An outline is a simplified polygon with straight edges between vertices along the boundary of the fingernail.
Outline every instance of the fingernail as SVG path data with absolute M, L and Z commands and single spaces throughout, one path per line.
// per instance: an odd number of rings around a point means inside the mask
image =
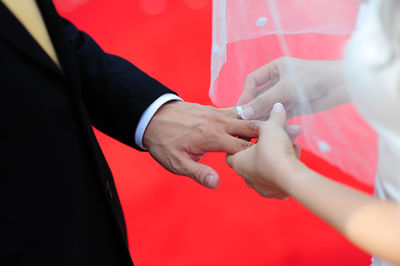
M 296 131 L 301 131 L 302 130 L 302 126 L 297 124 L 289 124 L 290 128 L 291 128 Z
M 252 119 L 255 114 L 255 111 L 253 107 L 249 107 L 245 109 L 244 110 L 242 113 L 242 118 L 243 120 L 247 120 Z
M 274 105 L 272 111 L 272 112 L 276 113 L 285 111 L 284 110 L 284 106 L 280 103 L 277 103 L 275 104 Z
M 215 186 L 216 177 L 212 175 L 208 175 L 206 178 L 206 186 L 210 188 L 214 188 Z
M 302 131 L 302 126 L 300 125 L 293 124 L 289 124 L 288 123 L 287 128 L 288 133 L 294 134 L 296 135 L 301 133 Z

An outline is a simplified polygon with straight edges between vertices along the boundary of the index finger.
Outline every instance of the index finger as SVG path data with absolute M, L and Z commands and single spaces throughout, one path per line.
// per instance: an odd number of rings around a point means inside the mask
M 235 107 L 231 107 L 227 108 L 219 108 L 218 111 L 219 111 L 225 115 L 233 119 L 240 119 L 238 115 L 237 111 Z
M 279 78 L 279 71 L 275 62 L 272 61 L 253 72 L 247 76 L 245 83 L 244 90 L 241 95 L 239 99 L 237 104 L 240 105 L 246 104 L 256 97 L 258 93 L 258 88 L 268 82 L 272 83 L 271 85 L 266 87 L 272 87 L 276 83 Z
M 229 135 L 246 139 L 258 138 L 260 133 L 260 127 L 261 123 L 258 121 L 254 121 L 248 120 L 250 121 L 244 120 L 235 120 L 226 126 L 226 131 Z

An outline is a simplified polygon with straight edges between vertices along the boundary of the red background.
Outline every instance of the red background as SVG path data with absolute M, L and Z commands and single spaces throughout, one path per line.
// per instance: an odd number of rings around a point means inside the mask
M 240 177 L 224 164 L 224 154 L 209 154 L 202 160 L 216 169 L 222 177 L 219 190 L 212 191 L 199 186 L 188 178 L 175 176 L 169 173 L 160 166 L 147 154 L 136 151 L 96 131 L 101 145 L 114 174 L 126 217 L 131 252 L 135 265 L 189 265 L 369 265 L 369 256 L 353 246 L 334 230 L 293 200 L 281 201 L 263 199 L 247 187 Z M 56 4 L 61 14 L 72 21 L 79 27 L 90 34 L 107 51 L 124 57 L 178 93 L 186 101 L 211 104 L 208 95 L 210 73 L 211 27 L 211 0 L 57 0 Z M 330 165 L 304 152 L 302 158 L 304 162 L 324 174 L 370 192 L 371 188 L 361 186 Z M 76 2 L 85 2 L 79 6 Z

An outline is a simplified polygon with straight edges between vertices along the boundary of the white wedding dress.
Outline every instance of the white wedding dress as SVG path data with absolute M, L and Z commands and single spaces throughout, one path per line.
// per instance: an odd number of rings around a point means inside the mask
M 400 59 L 391 60 L 390 47 L 386 40 L 382 30 L 379 15 L 381 0 L 371 0 L 362 6 L 357 27 L 348 45 L 345 60 L 346 72 L 349 84 L 350 93 L 354 103 L 361 114 L 376 131 L 379 137 L 379 153 L 378 168 L 375 187 L 375 195 L 380 198 L 400 202 Z M 372 265 L 379 266 L 394 265 L 374 257 Z

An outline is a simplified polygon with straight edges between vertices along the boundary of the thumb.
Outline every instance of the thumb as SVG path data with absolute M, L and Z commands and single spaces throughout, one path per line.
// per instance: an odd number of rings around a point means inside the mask
M 297 139 L 302 132 L 302 126 L 300 125 L 291 124 L 287 124 L 285 128 L 287 133 L 289 136 L 289 137 L 293 144 L 294 143 L 295 143 Z
M 227 164 L 232 168 L 233 168 L 234 160 L 234 156 L 236 155 L 227 155 L 225 159 Z
M 187 158 L 182 161 L 183 167 L 185 170 L 185 176 L 186 174 L 189 178 L 190 177 L 200 184 L 204 186 L 212 189 L 216 189 L 218 187 L 219 183 L 219 176 L 215 170 L 210 167 L 196 162 L 188 158 Z
M 286 111 L 284 107 L 281 103 L 275 103 L 271 112 L 270 115 L 269 121 L 270 121 L 282 127 L 285 127 L 286 123 Z

